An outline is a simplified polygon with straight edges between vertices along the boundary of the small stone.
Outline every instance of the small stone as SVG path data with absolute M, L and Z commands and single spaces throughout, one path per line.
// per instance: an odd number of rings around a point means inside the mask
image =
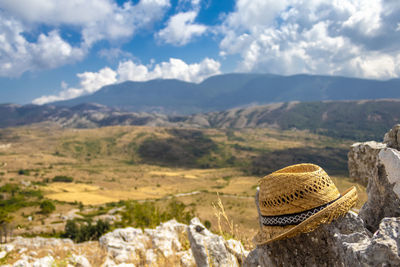
M 7 252 L 5 251 L 0 251 L 0 259 L 4 258 L 7 254 Z
M 21 254 L 27 251 L 28 249 L 25 247 L 24 247 L 18 250 L 19 255 L 20 254 Z
M 8 252 L 12 252 L 10 251 L 14 250 L 15 246 L 12 244 L 5 244 L 3 247 L 4 251 Z
M 196 225 L 195 229 L 197 233 L 198 232 L 199 233 L 203 231 L 205 228 L 201 227 L 200 225 Z
M 47 256 L 36 260 L 32 265 L 34 267 L 52 267 L 54 262 L 54 258 L 51 256 Z
M 74 266 L 79 267 L 91 267 L 91 265 L 87 258 L 86 257 L 82 255 L 78 255 L 72 254 L 72 255 L 69 260 Z
M 31 267 L 31 264 L 30 263 L 26 261 L 21 259 L 22 260 L 19 260 L 12 265 L 14 267 Z

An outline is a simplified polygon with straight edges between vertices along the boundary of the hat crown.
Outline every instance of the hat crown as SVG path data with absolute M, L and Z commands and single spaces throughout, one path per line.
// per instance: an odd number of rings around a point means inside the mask
M 259 204 L 261 214 L 265 216 L 274 216 L 298 213 L 315 208 L 328 203 L 338 198 L 340 194 L 333 182 L 324 170 L 319 166 L 312 164 L 297 164 L 281 169 L 266 176 L 260 181 Z

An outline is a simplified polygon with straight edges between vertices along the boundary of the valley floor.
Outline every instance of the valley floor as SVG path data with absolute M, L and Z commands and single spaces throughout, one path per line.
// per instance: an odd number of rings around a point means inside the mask
M 218 130 L 214 129 L 200 130 L 179 130 L 164 128 L 121 126 L 92 129 L 63 129 L 48 123 L 26 127 L 0 129 L 0 173 L 3 202 L 13 200 L 13 196 L 20 196 L 20 200 L 8 210 L 4 205 L 0 207 L 10 214 L 15 234 L 35 235 L 40 234 L 53 234 L 63 231 L 67 220 L 72 219 L 98 218 L 115 220 L 119 217 L 118 202 L 126 200 L 135 200 L 141 202 L 152 201 L 159 207 L 165 206 L 169 199 L 173 198 L 183 203 L 189 209 L 194 209 L 196 215 L 204 222 L 208 221 L 212 231 L 219 231 L 218 217 L 214 208 L 220 199 L 228 217 L 241 235 L 236 237 L 249 244 L 258 227 L 257 216 L 254 198 L 259 178 L 279 168 L 293 163 L 321 161 L 341 191 L 355 183 L 346 177 L 346 165 L 345 151 L 352 142 L 348 140 L 339 140 L 302 131 L 282 131 L 267 129 Z M 48 214 L 42 212 L 40 206 L 43 199 L 50 199 L 55 205 L 55 210 Z M 366 199 L 365 188 L 357 184 L 360 196 L 359 208 Z M 157 144 L 165 146 L 163 151 L 145 144 Z M 169 150 L 169 154 L 161 155 L 164 150 Z M 229 230 L 229 226 L 223 224 L 224 230 Z M 17 186 L 11 190 L 9 184 Z M 116 204 L 111 209 L 110 203 Z

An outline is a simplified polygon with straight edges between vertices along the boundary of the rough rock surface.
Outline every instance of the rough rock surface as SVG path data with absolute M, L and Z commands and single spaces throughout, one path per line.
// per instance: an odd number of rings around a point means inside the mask
M 191 249 L 197 265 L 198 267 L 219 266 L 239 266 L 238 261 L 234 255 L 229 252 L 225 244 L 225 240 L 220 236 L 213 234 L 204 227 L 200 222 L 198 218 L 193 218 L 188 228 L 188 234 L 190 242 Z
M 400 216 L 400 152 L 391 148 L 385 148 L 380 150 L 377 161 L 378 163 L 378 171 L 376 176 L 370 176 L 367 189 L 368 199 L 360 211 L 360 216 L 364 221 L 367 228 L 372 232 L 376 231 L 382 219 L 386 217 L 396 217 Z
M 175 219 L 161 224 L 154 229 L 147 229 L 143 230 L 130 227 L 122 229 L 117 229 L 102 236 L 99 241 L 101 245 L 108 251 L 108 257 L 104 266 L 111 266 L 128 262 L 137 262 L 140 257 L 144 258 L 144 264 L 151 266 L 156 266 L 164 264 L 176 264 L 187 267 L 195 265 L 193 254 L 189 247 L 187 232 L 188 225 L 178 223 Z
M 91 267 L 91 265 L 86 257 L 82 256 L 83 255 L 78 255 L 72 254 L 70 258 L 70 262 L 74 265 L 72 266 L 85 267 Z
M 138 258 L 137 252 L 142 251 L 146 251 L 148 245 L 150 241 L 148 237 L 144 234 L 142 230 L 130 227 L 122 229 L 117 229 L 112 232 L 108 233 L 104 235 L 99 239 L 100 245 L 106 249 L 109 255 L 115 262 L 119 263 L 124 262 Z
M 385 134 L 383 143 L 387 144 L 388 147 L 400 150 L 400 124 L 397 124 L 393 126 L 393 127 L 389 132 Z
M 138 229 L 130 227 L 122 229 L 117 229 L 102 236 L 97 244 L 98 253 L 104 253 L 102 256 L 98 254 L 82 255 L 80 245 L 84 244 L 86 249 L 91 250 L 94 242 L 87 242 L 79 244 L 75 244 L 69 239 L 43 238 L 39 237 L 31 238 L 17 237 L 12 243 L 0 245 L 0 252 L 4 252 L 2 257 L 7 257 L 7 253 L 11 252 L 17 261 L 7 266 L 49 266 L 58 265 L 56 251 L 69 255 L 63 261 L 71 266 L 90 267 L 91 265 L 88 259 L 94 260 L 96 258 L 103 257 L 101 266 L 106 267 L 121 266 L 178 266 L 185 267 L 202 266 L 209 266 L 209 262 L 217 266 L 238 266 L 246 257 L 248 253 L 239 241 L 233 240 L 226 241 L 220 236 L 211 233 L 201 224 L 199 218 L 194 218 L 189 226 L 173 220 L 161 224 L 154 229 Z M 38 258 L 44 253 L 49 256 Z M 197 264 L 204 261 L 207 265 Z
M 19 236 L 15 238 L 11 244 L 15 247 L 32 248 L 37 248 L 47 246 L 57 247 L 61 247 L 67 244 L 73 244 L 73 241 L 69 239 L 48 238 L 37 237 L 33 238 L 24 238 Z
M 348 155 L 348 168 L 350 177 L 364 185 L 368 185 L 368 177 L 376 177 L 378 172 L 378 155 L 382 148 L 386 148 L 385 144 L 380 143 L 373 141 L 362 143 L 356 143 L 351 146 Z
M 245 262 L 245 266 L 251 267 L 256 266 L 400 266 L 400 218 L 386 218 L 382 220 L 378 230 L 372 236 L 368 230 L 363 227 L 363 222 L 359 216 L 352 212 L 348 212 L 345 217 L 336 220 L 330 224 L 321 226 L 311 233 L 302 234 L 293 238 L 276 241 L 269 244 L 259 246 L 253 251 L 249 255 Z
M 400 218 L 390 217 L 392 218 L 384 218 L 380 224 L 378 229 L 371 238 L 356 232 L 351 235 L 341 236 L 340 239 L 342 245 L 345 252 L 344 263 L 348 266 L 400 266 Z

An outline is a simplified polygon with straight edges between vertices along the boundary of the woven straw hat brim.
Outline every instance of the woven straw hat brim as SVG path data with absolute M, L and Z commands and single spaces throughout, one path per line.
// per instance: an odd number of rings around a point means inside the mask
M 329 223 L 333 220 L 339 217 L 343 216 L 356 204 L 357 198 L 357 192 L 355 186 L 353 186 L 345 191 L 341 197 L 334 202 L 329 205 L 325 208 L 317 213 L 313 215 L 298 225 L 288 226 L 280 227 L 282 226 L 262 226 L 262 228 L 256 235 L 252 241 L 257 245 L 261 245 L 270 243 L 274 241 L 293 237 L 301 233 L 305 233 L 310 232 L 314 230 L 321 224 Z

